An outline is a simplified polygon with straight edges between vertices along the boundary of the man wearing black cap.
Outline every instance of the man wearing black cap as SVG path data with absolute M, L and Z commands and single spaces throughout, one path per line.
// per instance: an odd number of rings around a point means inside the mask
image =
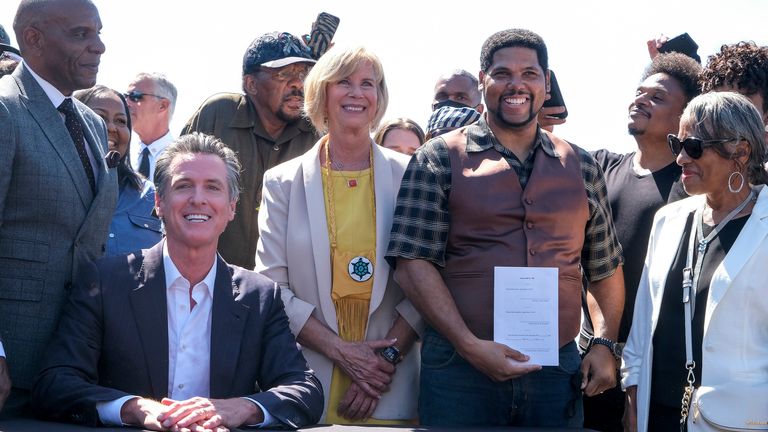
M 0 26 L 0 77 L 12 73 L 15 68 L 21 60 L 20 52 L 14 47 L 10 45 L 10 38 L 1 24 Z
M 220 238 L 219 251 L 227 262 L 246 268 L 253 268 L 258 236 L 257 215 L 261 199 L 262 176 L 267 169 L 304 153 L 317 141 L 318 135 L 309 122 L 302 118 L 303 100 L 303 81 L 315 61 L 310 54 L 310 49 L 297 37 L 288 33 L 273 32 L 265 34 L 253 41 L 245 53 L 243 61 L 243 94 L 221 93 L 208 98 L 182 129 L 182 134 L 198 131 L 215 136 L 236 152 L 243 168 L 243 192 L 237 206 L 235 219 L 230 223 Z

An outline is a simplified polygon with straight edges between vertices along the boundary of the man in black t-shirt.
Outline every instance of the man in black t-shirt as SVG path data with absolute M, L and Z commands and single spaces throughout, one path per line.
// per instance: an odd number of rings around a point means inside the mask
M 604 172 L 615 227 L 625 255 L 624 278 L 626 292 L 624 310 L 618 339 L 617 354 L 626 340 L 631 325 L 637 286 L 642 273 L 654 213 L 665 204 L 687 196 L 678 180 L 681 170 L 667 144 L 667 134 L 677 134 L 680 116 L 688 102 L 699 93 L 697 80 L 701 67 L 696 61 L 680 53 L 659 54 L 646 69 L 629 108 L 628 121 L 628 132 L 637 142 L 637 150 L 627 154 L 618 154 L 605 150 L 597 150 L 593 155 Z M 618 386 L 600 395 L 584 398 L 585 427 L 603 431 L 621 431 L 624 402 L 624 394 Z M 591 344 L 591 323 L 586 319 L 579 345 L 586 352 Z

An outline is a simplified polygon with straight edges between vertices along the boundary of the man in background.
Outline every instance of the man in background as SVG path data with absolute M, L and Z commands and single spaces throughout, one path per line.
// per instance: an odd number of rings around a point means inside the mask
M 768 127 L 768 47 L 757 45 L 753 42 L 741 42 L 731 45 L 723 45 L 719 52 L 709 57 L 708 62 L 701 75 L 702 92 L 717 91 L 734 91 L 742 94 L 750 99 L 761 114 L 764 122 Z
M 131 163 L 134 169 L 150 180 L 154 178 L 155 165 L 158 158 L 162 153 L 173 141 L 173 137 L 169 130 L 177 98 L 177 89 L 163 74 L 155 73 L 139 73 L 129 85 L 126 97 L 132 121 L 133 129 L 140 141 L 138 145 L 132 145 L 130 157 Z
M 215 136 L 236 152 L 243 168 L 243 192 L 237 207 L 235 218 L 222 235 L 219 244 L 219 251 L 227 262 L 246 268 L 254 268 L 258 231 L 257 215 L 261 200 L 262 177 L 267 169 L 298 156 L 309 150 L 318 138 L 317 132 L 302 115 L 304 97 L 303 81 L 315 61 L 303 41 L 289 33 L 272 32 L 265 34 L 254 40 L 246 51 L 243 60 L 243 94 L 227 93 L 216 94 L 205 101 L 189 120 L 183 129 L 182 134 L 197 131 Z
M 433 111 L 446 105 L 456 107 L 461 107 L 466 106 L 474 109 L 481 113 L 483 112 L 482 97 L 479 88 L 479 81 L 474 75 L 467 71 L 462 69 L 457 69 L 440 77 L 435 85 L 432 106 Z
M 10 38 L 2 25 L 0 25 L 0 77 L 12 73 L 15 68 L 21 60 L 20 52 L 14 47 L 10 45 Z
M 617 154 L 603 149 L 592 153 L 605 174 L 607 190 L 615 228 L 625 257 L 624 270 L 625 302 L 617 342 L 617 355 L 627 339 L 632 321 L 637 287 L 643 270 L 653 218 L 657 210 L 666 204 L 687 197 L 679 181 L 681 169 L 667 143 L 667 134 L 678 134 L 680 116 L 689 101 L 699 94 L 698 77 L 702 67 L 693 58 L 680 53 L 670 53 L 657 55 L 644 72 L 628 111 L 628 133 L 636 142 L 637 150 L 626 154 Z M 603 431 L 621 431 L 624 408 L 624 394 L 619 385 L 601 394 L 584 399 L 585 427 Z M 581 350 L 586 352 L 593 343 L 590 321 L 585 320 L 579 343 Z

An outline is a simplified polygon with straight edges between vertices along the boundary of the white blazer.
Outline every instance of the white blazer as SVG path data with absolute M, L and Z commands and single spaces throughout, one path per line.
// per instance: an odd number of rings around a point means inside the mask
M 311 315 L 318 319 L 338 334 L 336 311 L 331 296 L 331 259 L 319 155 L 320 146 L 328 137 L 323 137 L 306 154 L 268 170 L 264 176 L 261 207 L 258 216 L 259 232 L 255 270 L 269 277 L 281 286 L 282 296 L 292 332 L 297 336 Z M 384 339 L 398 312 L 419 334 L 424 329 L 420 316 L 392 278 L 390 267 L 385 259 L 396 201 L 402 177 L 409 157 L 373 144 L 374 183 L 376 204 L 376 258 L 373 285 L 365 340 Z M 389 390 L 381 398 L 373 416 L 379 419 L 413 419 L 417 417 L 416 407 L 418 394 L 419 350 L 414 348 L 398 366 Z M 326 404 L 322 422 L 326 418 L 333 365 L 332 360 L 304 346 L 303 354 L 323 385 Z
M 713 275 L 707 300 L 702 347 L 702 376 L 700 385 L 712 386 L 731 381 L 741 381 L 751 385 L 765 385 L 768 389 L 768 283 L 765 278 L 768 265 L 768 188 L 761 187 L 757 201 L 747 222 L 730 250 Z M 638 431 L 647 430 L 653 353 L 652 338 L 657 323 L 668 272 L 679 247 L 688 215 L 696 209 L 704 205 L 704 196 L 700 195 L 667 205 L 658 211 L 655 217 L 643 273 L 639 284 L 631 330 L 623 353 L 622 388 L 637 386 L 637 409 Z M 681 373 L 685 367 L 681 364 Z

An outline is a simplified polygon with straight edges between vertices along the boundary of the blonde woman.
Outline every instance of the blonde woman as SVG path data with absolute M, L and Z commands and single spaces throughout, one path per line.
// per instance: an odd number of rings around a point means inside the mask
M 416 418 L 419 358 L 417 350 L 410 350 L 422 325 L 419 316 L 392 278 L 385 256 L 398 191 L 408 157 L 376 145 L 370 137 L 386 111 L 388 95 L 381 63 L 375 55 L 363 48 L 344 50 L 335 48 L 322 56 L 305 81 L 305 112 L 316 128 L 327 133 L 313 148 L 302 156 L 271 169 L 265 174 L 262 205 L 259 215 L 260 235 L 256 259 L 256 269 L 280 284 L 291 328 L 303 348 L 303 353 L 323 385 L 326 401 L 323 423 L 408 423 Z

